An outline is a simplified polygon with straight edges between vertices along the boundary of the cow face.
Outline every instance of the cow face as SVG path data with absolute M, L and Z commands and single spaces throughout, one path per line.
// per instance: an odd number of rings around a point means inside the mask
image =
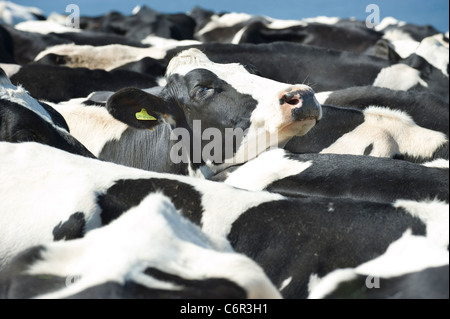
M 170 61 L 166 75 L 167 83 L 158 96 L 148 94 L 136 89 L 125 89 L 118 92 L 109 99 L 107 106 L 111 114 L 118 119 L 137 128 L 151 128 L 164 121 L 178 127 L 186 128 L 190 133 L 195 147 L 197 143 L 202 154 L 212 137 L 220 140 L 221 147 L 215 149 L 211 157 L 203 160 L 217 164 L 243 162 L 256 156 L 267 148 L 285 143 L 292 137 L 305 135 L 320 119 L 322 115 L 321 107 L 315 98 L 313 90 L 306 85 L 291 85 L 270 80 L 249 72 L 249 69 L 239 64 L 219 64 L 211 62 L 203 53 L 193 48 L 181 53 Z M 150 116 L 145 120 L 138 120 L 143 109 Z M 226 143 L 230 140 L 235 141 L 230 152 Z M 237 132 L 243 132 L 241 138 L 237 138 Z
M 25 142 L 37 142 L 51 146 L 76 154 L 88 157 L 94 157 L 82 144 L 69 134 L 67 125 L 63 117 L 57 112 L 45 103 L 40 103 L 29 95 L 23 88 L 13 86 L 4 71 L 0 69 L 0 141 L 4 141 L 16 143 Z
M 291 85 L 270 80 L 251 73 L 248 68 L 236 63 L 226 64 L 214 63 L 208 59 L 206 55 L 195 48 L 182 52 L 168 63 L 167 74 L 169 81 L 169 86 L 174 85 L 184 87 L 186 91 L 183 97 L 189 99 L 180 105 L 185 112 L 188 122 L 194 119 L 203 119 L 222 126 L 232 127 L 239 116 L 248 116 L 249 128 L 256 129 L 263 129 L 271 133 L 276 132 L 282 136 L 305 135 L 321 116 L 321 106 L 315 99 L 313 90 L 305 85 Z M 212 116 L 204 117 L 205 108 L 215 116 L 219 115 L 228 117 L 221 119 L 221 123 L 214 123 Z

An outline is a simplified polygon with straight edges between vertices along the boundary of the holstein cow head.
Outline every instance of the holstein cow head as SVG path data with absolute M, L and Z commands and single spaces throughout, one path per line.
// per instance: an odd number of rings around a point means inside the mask
M 107 108 L 114 117 L 136 128 L 151 129 L 163 122 L 171 124 L 174 129 L 172 134 L 180 142 L 172 148 L 173 160 L 185 160 L 192 164 L 192 168 L 202 168 L 203 175 L 208 175 L 205 171 L 206 166 L 214 173 L 228 166 L 245 162 L 253 158 L 270 147 L 281 146 L 294 136 L 304 136 L 320 119 L 322 115 L 321 105 L 317 102 L 313 90 L 305 85 L 292 85 L 278 82 L 256 75 L 251 68 L 237 63 L 219 64 L 210 61 L 205 54 L 196 49 L 190 49 L 182 52 L 171 60 L 168 66 L 166 76 L 167 83 L 158 95 L 153 95 L 137 89 L 129 88 L 119 91 L 108 99 Z
M 84 146 L 69 133 L 69 129 L 64 119 L 60 114 L 47 104 L 39 102 L 29 95 L 25 89 L 21 87 L 17 87 L 13 85 L 4 71 L 0 67 L 0 141 L 16 143 L 25 142 L 37 142 L 58 148 L 71 153 L 89 157 L 95 157 Z

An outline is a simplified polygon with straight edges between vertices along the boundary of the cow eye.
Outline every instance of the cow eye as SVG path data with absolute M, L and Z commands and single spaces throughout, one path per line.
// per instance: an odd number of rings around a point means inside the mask
M 196 91 L 195 93 L 197 98 L 201 98 L 202 99 L 210 97 L 214 95 L 215 93 L 215 89 L 213 88 L 202 86 L 197 86 Z

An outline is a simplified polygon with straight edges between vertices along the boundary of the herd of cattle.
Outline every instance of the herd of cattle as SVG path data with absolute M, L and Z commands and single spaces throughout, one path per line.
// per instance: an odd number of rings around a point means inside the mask
M 387 18 L 370 30 L 363 21 L 322 17 L 293 21 L 233 13 L 216 13 L 197 7 L 185 14 L 163 14 L 142 6 L 129 15 L 112 12 L 99 17 L 81 16 L 79 29 L 68 26 L 66 17 L 55 14 L 47 17 L 35 10 L 4 1 L 0 2 L 0 270 L 0 298 L 289 298 L 449 298 L 449 38 L 430 26 L 418 26 Z M 180 148 L 180 141 L 187 138 L 187 147 Z M 174 162 L 174 150 L 183 159 Z M 231 140 L 231 152 L 223 146 Z M 244 131 L 241 140 L 233 134 Z

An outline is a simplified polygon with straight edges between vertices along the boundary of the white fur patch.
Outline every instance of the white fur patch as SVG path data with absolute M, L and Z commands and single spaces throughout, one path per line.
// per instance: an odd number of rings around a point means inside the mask
M 97 106 L 85 106 L 80 103 L 86 99 L 83 98 L 57 104 L 50 103 L 52 107 L 58 111 L 64 118 L 68 124 L 71 135 L 73 136 L 79 141 L 94 155 L 98 157 L 107 142 L 119 140 L 123 133 L 129 127 L 124 123 L 117 120 L 107 111 L 105 107 Z
M 17 64 L 12 64 L 0 63 L 0 68 L 1 68 L 5 71 L 6 75 L 10 78 L 15 74 L 20 71 L 20 69 L 23 67 Z
M 376 31 L 382 31 L 388 27 L 392 25 L 398 26 L 400 27 L 406 24 L 406 22 L 400 21 L 392 17 L 385 17 L 375 28 Z
M 135 15 L 136 15 L 141 11 L 142 7 L 139 5 L 137 5 L 137 7 L 136 5 L 132 11 L 132 14 Z
M 392 42 L 402 40 L 412 40 L 414 41 L 411 35 L 399 29 L 390 29 L 392 30 L 388 30 L 384 33 L 383 38 Z
M 273 29 L 284 29 L 293 27 L 298 26 L 305 26 L 308 24 L 303 20 L 284 20 L 276 19 L 269 17 L 265 16 L 264 18 L 268 21 L 267 26 L 268 28 Z
M 15 27 L 16 29 L 21 31 L 37 33 L 43 34 L 56 33 L 67 33 L 71 32 L 76 33 L 83 31 L 81 29 L 69 27 L 62 25 L 57 22 L 53 21 L 27 21 L 19 23 Z
M 165 87 L 167 84 L 167 79 L 164 77 L 159 77 L 156 81 L 158 85 L 158 86 Z
M 449 169 L 449 160 L 442 159 L 438 159 L 430 162 L 424 163 L 422 165 L 427 167 L 436 168 L 445 168 Z
M 243 27 L 242 29 L 237 32 L 236 33 L 231 42 L 233 44 L 239 44 L 241 40 L 244 33 L 245 33 L 248 28 L 249 27 Z
M 415 53 L 418 48 L 420 44 L 418 41 L 410 40 L 398 40 L 396 41 L 392 41 L 391 44 L 393 45 L 394 49 L 399 55 L 402 59 L 406 59 L 407 58 L 414 53 Z
M 167 51 L 174 48 L 183 46 L 200 45 L 201 43 L 200 41 L 192 40 L 180 40 L 170 39 L 159 37 L 154 35 L 150 35 L 141 41 L 142 44 L 152 45 L 151 46 L 166 50 Z
M 61 14 L 56 12 L 52 12 L 47 18 L 47 21 L 52 21 L 57 23 L 60 25 L 66 25 L 67 20 L 68 16 L 66 15 Z
M 313 290 L 314 291 L 321 281 L 321 278 L 316 274 L 314 273 L 310 275 L 308 285 L 308 291 L 310 294 Z
M 307 24 L 316 23 L 322 24 L 333 25 L 337 24 L 341 19 L 337 17 L 319 16 L 312 18 L 307 18 L 300 20 L 303 22 Z
M 335 91 L 328 91 L 324 92 L 320 92 L 315 94 L 316 98 L 320 104 L 325 104 L 327 99 L 329 98 L 329 96 Z
M 398 29 L 393 29 L 385 32 L 382 38 L 389 41 L 393 46 L 395 50 L 400 56 L 401 58 L 405 59 L 415 52 L 418 47 L 420 43 L 412 38 L 410 35 Z
M 168 48 L 153 47 L 145 48 L 140 48 L 116 44 L 95 47 L 87 45 L 63 44 L 51 47 L 41 52 L 35 57 L 35 61 L 42 59 L 45 55 L 52 54 L 66 56 L 67 63 L 64 65 L 66 66 L 75 68 L 80 67 L 91 69 L 102 69 L 108 71 L 119 67 L 125 64 L 138 61 L 146 57 L 150 57 L 154 59 L 163 59 L 165 56 Z
M 221 16 L 215 15 L 211 16 L 211 21 L 206 24 L 202 29 L 197 32 L 197 35 L 201 36 L 208 32 L 212 31 L 218 28 L 227 28 L 247 21 L 251 19 L 252 15 L 247 14 L 243 13 L 236 13 L 234 12 L 232 13 L 225 14 Z
M 316 276 L 313 281 L 313 284 L 311 284 L 311 279 L 310 277 L 309 294 L 308 299 L 321 299 L 325 297 L 336 289 L 340 283 L 348 281 L 355 279 L 357 275 L 353 269 L 337 269 L 324 277 L 320 279 Z
M 279 288 L 279 291 L 281 291 L 287 287 L 292 281 L 292 277 L 288 277 L 290 278 L 285 279 L 281 284 Z
M 404 64 L 397 64 L 392 66 L 384 68 L 381 70 L 374 82 L 373 85 L 374 86 L 396 90 L 406 91 L 410 89 L 419 84 L 425 87 L 428 87 L 428 85 L 420 76 L 420 71 L 419 71 Z
M 286 151 L 282 149 L 276 149 L 263 153 L 256 158 L 248 162 L 229 175 L 229 176 L 224 183 L 237 188 L 253 191 L 261 191 L 274 182 L 290 176 L 299 174 L 308 168 L 313 164 L 311 161 L 305 162 L 296 161 L 285 158 Z

